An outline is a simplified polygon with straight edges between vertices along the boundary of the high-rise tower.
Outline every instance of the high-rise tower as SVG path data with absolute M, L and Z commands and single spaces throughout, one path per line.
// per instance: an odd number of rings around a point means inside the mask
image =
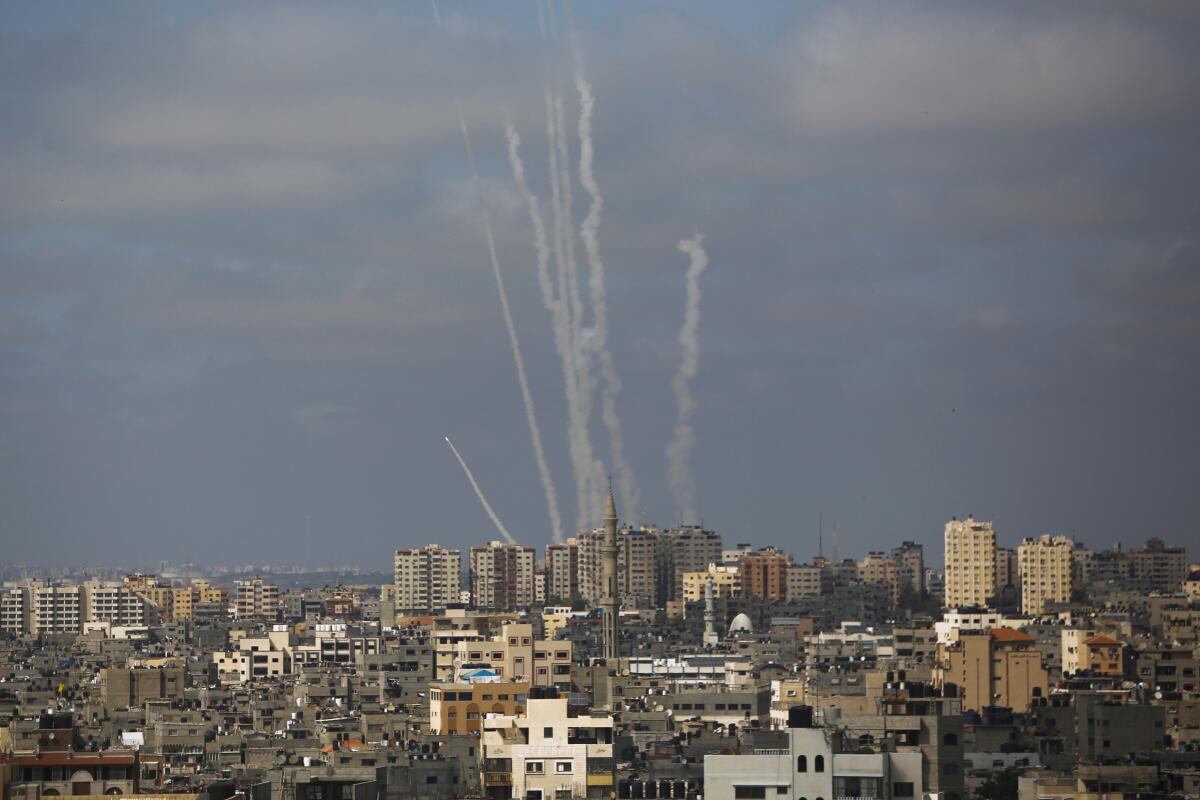
M 617 588 L 617 544 L 616 540 L 617 518 L 613 494 L 610 486 L 606 508 L 604 537 L 601 553 L 604 592 L 601 602 L 603 617 L 603 654 L 606 660 L 616 661 L 617 657 L 617 624 L 619 613 L 619 604 Z

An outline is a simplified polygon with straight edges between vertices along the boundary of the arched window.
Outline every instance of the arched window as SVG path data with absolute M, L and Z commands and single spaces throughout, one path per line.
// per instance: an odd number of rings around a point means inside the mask
M 820 773 L 824 772 L 825 763 L 823 755 L 817 755 L 814 760 L 814 771 Z
M 797 771 L 802 773 L 807 772 L 808 767 L 807 764 L 807 755 L 799 755 L 797 761 Z
M 943 744 L 948 746 L 957 745 L 958 742 L 956 734 L 952 733 L 946 733 L 943 738 Z

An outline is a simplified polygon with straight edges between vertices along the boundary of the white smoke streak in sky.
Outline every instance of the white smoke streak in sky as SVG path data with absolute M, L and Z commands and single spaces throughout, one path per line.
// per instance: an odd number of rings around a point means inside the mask
M 534 403 L 527 379 L 525 365 L 510 308 L 506 290 L 499 264 L 492 227 L 469 133 L 460 106 L 459 111 L 459 122 L 464 141 L 473 182 L 479 204 L 489 256 L 498 291 L 504 320 L 513 356 L 538 470 L 545 494 L 552 533 L 556 537 L 561 535 L 562 526 L 553 482 L 545 457 L 535 411 Z
M 577 530 L 590 530 L 600 518 L 604 475 L 603 465 L 595 458 L 590 433 L 591 399 L 594 390 L 589 361 L 583 345 L 583 302 L 579 286 L 578 271 L 575 255 L 572 209 L 569 147 L 563 100 L 548 94 L 548 137 L 551 141 L 550 162 L 551 179 L 556 189 L 555 196 L 556 259 L 562 258 L 557 265 L 560 281 L 560 296 L 564 302 L 568 321 L 569 347 L 575 373 L 577 407 L 574 434 L 579 452 L 579 462 L 575 465 L 578 501 Z
M 570 340 L 570 324 L 565 299 L 558 297 L 549 270 L 550 251 L 546 228 L 537 199 L 528 185 L 523 161 L 520 156 L 520 135 L 510 120 L 506 125 L 506 136 L 509 160 L 517 187 L 527 206 L 533 228 L 538 280 L 544 307 L 550 312 L 554 342 L 562 363 L 568 414 L 568 444 L 571 458 L 577 477 L 579 473 L 579 445 L 577 431 L 578 401 L 575 365 Z M 561 531 L 555 530 L 555 541 L 561 541 Z
M 691 420 L 696 405 L 690 393 L 690 381 L 698 372 L 699 344 L 698 335 L 701 294 L 699 279 L 710 261 L 702 246 L 703 236 L 697 233 L 693 238 L 679 241 L 677 248 L 691 258 L 686 277 L 686 305 L 683 323 L 678 334 L 678 340 L 682 349 L 682 359 L 672 384 L 679 406 L 672 439 L 666 450 L 668 465 L 668 482 L 675 495 L 682 522 L 695 523 L 698 519 L 695 506 L 693 482 L 688 463 L 696 441 Z
M 594 105 L 594 98 L 591 87 L 584 77 L 581 68 L 575 71 L 575 83 L 580 103 L 579 133 L 580 141 L 580 182 L 590 198 L 590 207 L 580 229 L 590 271 L 589 289 L 594 319 L 594 336 L 588 346 L 596 352 L 603 381 L 601 414 L 609 433 L 611 454 L 622 505 L 628 515 L 637 513 L 641 506 L 633 471 L 624 454 L 623 432 L 615 403 L 622 387 L 607 342 L 607 308 L 604 264 L 601 257 L 597 235 L 604 203 L 593 169 L 594 150 L 591 127 Z
M 517 544 L 515 539 L 503 524 L 486 498 L 474 476 L 463 458 L 448 436 L 443 437 L 463 469 L 472 487 L 483 507 L 498 531 L 509 544 Z

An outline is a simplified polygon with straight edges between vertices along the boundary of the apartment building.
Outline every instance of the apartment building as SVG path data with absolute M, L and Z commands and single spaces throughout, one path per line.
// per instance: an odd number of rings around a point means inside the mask
M 996 548 L 996 588 L 998 593 L 1007 589 L 1016 591 L 1020 589 L 1021 582 L 1020 575 L 1018 550 L 1010 548 Z
M 525 800 L 560 800 L 564 798 L 609 798 L 614 792 L 613 719 L 608 713 L 568 708 L 567 699 L 555 689 L 530 689 L 525 713 L 516 715 L 493 715 L 484 719 L 481 739 L 484 789 L 487 797 L 496 799 L 521 798 Z
M 742 593 L 740 567 L 733 565 L 724 565 L 713 563 L 706 570 L 685 572 L 682 576 L 682 599 L 686 602 L 695 602 L 705 600 L 707 593 L 707 586 L 710 579 L 712 580 L 714 598 L 740 597 Z
M 628 608 L 644 608 L 659 606 L 658 555 L 658 535 L 653 529 L 621 528 L 617 533 L 617 585 L 621 605 Z M 584 599 L 591 603 L 599 603 L 604 594 L 601 551 L 604 533 L 601 529 L 579 535 L 579 589 Z
M 1028 711 L 1034 699 L 1048 697 L 1049 676 L 1033 637 L 1011 628 L 1000 627 L 985 631 L 959 631 L 956 641 L 948 645 L 938 645 L 938 661 L 933 671 L 934 681 L 941 690 L 950 684 L 958 686 L 963 702 L 963 708 L 980 712 L 987 707 L 1006 707 L 1022 713 Z
M 788 564 L 786 575 L 786 600 L 791 601 L 802 598 L 819 596 L 824 592 L 825 586 L 824 573 L 820 566 L 805 564 Z
M 478 733 L 482 727 L 482 720 L 489 714 L 516 716 L 524 712 L 530 685 L 525 682 L 516 682 L 492 680 L 473 682 L 464 680 L 459 682 L 430 682 L 429 687 L 429 731 L 436 734 Z
M 535 552 L 533 547 L 492 541 L 488 545 L 472 547 L 469 552 L 470 583 L 473 605 L 478 608 L 513 609 L 532 605 L 536 601 Z
M 661 601 L 680 599 L 684 593 L 684 574 L 705 571 L 710 564 L 722 562 L 722 541 L 720 535 L 713 531 L 705 530 L 699 526 L 678 525 L 658 533 L 659 596 Z
M 526 683 L 536 686 L 560 686 L 565 690 L 571 683 L 572 643 L 566 640 L 535 639 L 531 623 L 509 623 L 501 626 L 500 633 L 490 638 L 465 635 L 453 642 L 447 654 L 439 653 L 437 663 L 437 679 L 445 681 L 453 680 L 456 670 L 468 667 L 493 671 L 501 680 Z
M 882 552 L 878 551 L 871 551 L 857 564 L 857 581 L 864 583 L 886 584 L 890 586 L 895 586 L 895 563 Z
M 792 562 L 792 556 L 771 547 L 744 554 L 741 560 L 741 570 L 743 591 L 746 595 L 758 597 L 768 602 L 780 602 L 787 599 L 787 581 L 788 569 Z
M 970 516 L 964 520 L 953 519 L 945 524 L 945 542 L 944 605 L 949 608 L 985 606 L 996 591 L 996 534 L 991 522 L 978 521 Z
M 907 593 L 921 596 L 925 591 L 925 568 L 923 552 L 923 545 L 909 541 L 904 541 L 900 546 L 892 549 L 890 558 L 893 564 L 894 578 L 893 586 L 894 590 L 893 602 L 899 602 L 900 597 Z
M 240 620 L 251 619 L 275 620 L 279 611 L 279 590 L 277 586 L 264 582 L 259 576 L 252 579 L 235 581 L 234 592 L 234 608 L 235 618 Z
M 572 537 L 561 543 L 550 544 L 546 546 L 544 565 L 546 577 L 546 599 L 552 601 L 568 601 L 580 596 L 579 581 L 579 546 L 578 539 Z
M 443 548 L 437 544 L 431 544 L 424 547 L 407 549 L 398 549 L 395 554 L 394 571 L 394 600 L 396 611 L 436 611 L 459 602 L 462 588 L 462 564 L 460 551 Z
M 1017 548 L 1019 569 L 1022 613 L 1036 615 L 1044 613 L 1050 603 L 1065 603 L 1070 601 L 1072 588 L 1072 557 L 1074 542 L 1066 536 L 1043 535 L 1037 538 L 1024 538 Z

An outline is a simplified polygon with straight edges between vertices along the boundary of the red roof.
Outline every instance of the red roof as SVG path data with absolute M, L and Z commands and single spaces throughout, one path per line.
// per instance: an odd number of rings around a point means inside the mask
M 1120 645 L 1120 642 L 1104 635 L 1097 635 L 1085 641 L 1085 644 L 1090 646 L 1092 645 L 1111 646 Z
M 1004 627 L 1000 627 L 991 629 L 990 634 L 992 639 L 996 641 L 1009 642 L 1034 642 L 1033 637 L 1012 628 Z

